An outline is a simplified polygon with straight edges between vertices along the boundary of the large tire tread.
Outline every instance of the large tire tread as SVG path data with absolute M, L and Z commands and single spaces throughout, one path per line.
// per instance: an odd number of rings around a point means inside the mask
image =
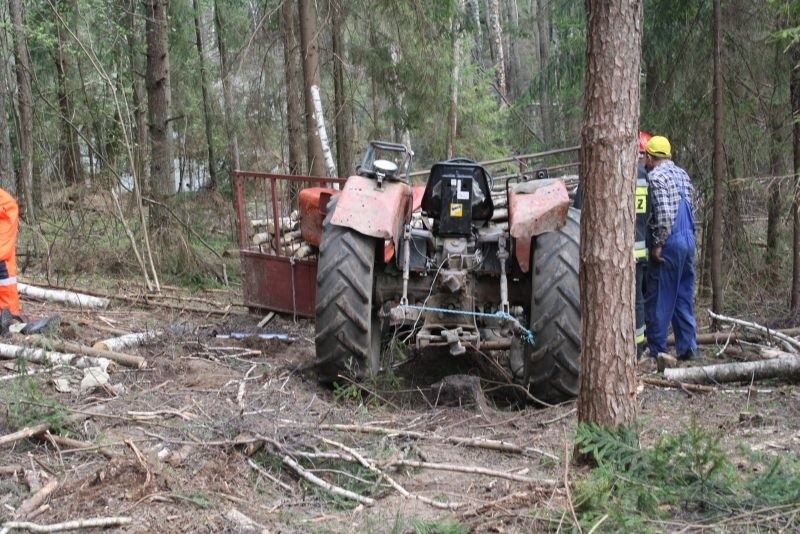
M 366 375 L 370 370 L 370 352 L 372 348 L 372 321 L 373 307 L 372 298 L 374 279 L 375 240 L 347 228 L 335 226 L 326 221 L 320 249 L 317 277 L 317 289 L 315 346 L 318 362 L 318 378 L 320 382 L 330 384 L 335 383 L 340 375 L 347 374 L 358 378 Z
M 579 258 L 580 211 L 572 208 L 568 212 L 567 224 L 559 230 L 539 236 L 535 243 L 532 274 L 531 328 L 535 336 L 534 346 L 527 351 L 524 375 L 516 377 L 524 382 L 534 397 L 548 403 L 564 402 L 577 396 L 579 383 L 581 340 L 581 324 L 578 267 Z

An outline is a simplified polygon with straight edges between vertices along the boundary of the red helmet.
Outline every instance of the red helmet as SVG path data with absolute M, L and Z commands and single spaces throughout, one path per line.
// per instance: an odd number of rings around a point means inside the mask
M 647 149 L 647 145 L 651 138 L 650 134 L 644 132 L 640 132 L 638 136 L 639 149 L 639 153 L 641 154 L 645 153 Z

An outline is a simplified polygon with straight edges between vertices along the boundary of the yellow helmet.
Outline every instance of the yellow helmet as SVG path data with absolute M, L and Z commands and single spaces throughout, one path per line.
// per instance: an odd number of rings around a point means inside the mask
M 671 145 L 667 138 L 662 136 L 653 136 L 649 141 L 647 145 L 647 153 L 656 158 L 662 159 L 671 157 Z

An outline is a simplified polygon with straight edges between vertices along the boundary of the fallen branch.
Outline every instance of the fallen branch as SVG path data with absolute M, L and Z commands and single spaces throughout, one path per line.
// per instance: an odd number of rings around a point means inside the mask
M 23 466 L 18 464 L 12 464 L 10 465 L 0 466 L 0 476 L 16 475 L 24 470 Z
M 115 455 L 107 447 L 99 446 L 55 434 L 51 434 L 48 429 L 44 434 L 44 438 L 56 445 L 76 450 L 84 450 L 89 451 L 94 450 L 108 458 L 113 458 Z
M 25 519 L 42 504 L 45 499 L 58 487 L 58 480 L 55 478 L 51 478 L 45 486 L 40 489 L 34 494 L 23 502 L 16 511 L 15 516 L 16 519 Z
M 121 349 L 140 345 L 152 340 L 156 339 L 164 333 L 160 331 L 150 331 L 144 332 L 128 334 L 113 338 L 111 338 L 97 342 L 93 346 L 93 348 L 105 351 L 117 351 Z
M 296 462 L 288 455 L 284 455 L 282 458 L 283 463 L 290 467 L 300 476 L 309 482 L 317 486 L 330 493 L 349 499 L 354 500 L 368 506 L 372 506 L 375 502 L 375 500 L 331 484 L 314 475 L 314 474 L 305 469 Z
M 696 384 L 684 383 L 674 380 L 670 380 L 648 377 L 641 377 L 642 382 L 654 386 L 681 389 L 694 392 L 703 393 L 710 393 L 718 391 L 717 387 Z
M 110 302 L 109 299 L 96 297 L 71 291 L 52 289 L 47 289 L 18 282 L 17 286 L 19 293 L 28 297 L 41 300 L 60 302 L 84 308 L 106 308 Z
M 49 424 L 42 423 L 31 427 L 27 427 L 20 430 L 4 436 L 0 436 L 0 446 L 8 444 L 40 434 L 49 429 Z
M 446 503 L 437 501 L 423 496 L 412 494 L 386 473 L 375 466 L 374 462 L 366 459 L 355 450 L 335 441 L 323 438 L 323 442 L 341 449 L 351 455 L 360 464 L 379 476 L 388 483 L 404 497 L 410 499 L 422 502 L 436 508 L 443 509 L 456 510 L 464 505 L 460 503 Z
M 248 458 L 247 461 L 250 466 L 260 474 L 264 476 L 269 480 L 288 492 L 293 494 L 293 488 L 269 473 L 264 469 L 253 461 L 252 459 Z
M 136 369 L 142 369 L 147 367 L 147 363 L 145 359 L 139 356 L 92 347 L 82 345 L 75 343 L 54 339 L 42 337 L 37 335 L 29 338 L 34 345 L 47 349 L 51 349 L 81 354 L 98 358 L 104 358 L 124 366 Z
M 746 321 L 717 314 L 710 310 L 708 310 L 709 316 L 713 319 L 739 325 L 752 330 L 757 331 L 780 340 L 787 346 L 787 350 L 792 353 L 797 353 L 800 348 L 800 341 L 797 340 L 787 335 L 755 323 Z
M 94 528 L 104 528 L 114 526 L 120 526 L 130 524 L 132 520 L 130 517 L 108 517 L 104 518 L 81 519 L 47 525 L 42 525 L 29 522 L 12 521 L 4 523 L 2 529 L 0 529 L 0 534 L 5 534 L 14 529 L 27 530 L 34 532 L 58 532 L 70 530 L 74 530 Z
M 426 469 L 474 474 L 478 474 L 520 482 L 524 482 L 547 487 L 552 487 L 556 485 L 557 481 L 549 479 L 536 479 L 477 466 L 460 465 L 452 464 L 425 462 L 413 460 L 392 460 L 382 464 L 385 467 L 402 466 Z
M 76 354 L 47 351 L 43 349 L 28 348 L 19 346 L 0 343 L 0 359 L 22 359 L 33 363 L 53 365 L 70 365 L 78 368 L 99 367 L 106 371 L 111 363 L 109 359 L 87 356 L 83 356 Z
M 800 374 L 800 357 L 792 355 L 787 355 L 782 357 L 767 360 L 731 363 L 699 367 L 673 368 L 664 370 L 665 378 L 682 382 L 699 384 L 706 383 L 717 383 L 758 380 L 768 378 L 796 376 Z

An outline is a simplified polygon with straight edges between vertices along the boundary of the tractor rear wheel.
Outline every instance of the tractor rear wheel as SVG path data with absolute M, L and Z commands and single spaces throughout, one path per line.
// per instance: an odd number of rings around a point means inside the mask
M 578 267 L 579 259 L 580 211 L 570 207 L 566 224 L 557 231 L 537 236 L 533 255 L 530 326 L 535 336 L 535 344 L 526 346 L 524 364 L 516 373 L 533 397 L 548 403 L 564 402 L 577 396 L 579 381 L 581 345 L 581 324 Z
M 319 381 L 326 384 L 336 383 L 340 375 L 362 378 L 379 371 L 381 343 L 381 322 L 378 316 L 378 309 L 373 302 L 373 295 L 376 240 L 348 228 L 336 226 L 330 223 L 333 204 L 325 222 L 319 255 L 316 296 L 316 332 L 315 339 Z

